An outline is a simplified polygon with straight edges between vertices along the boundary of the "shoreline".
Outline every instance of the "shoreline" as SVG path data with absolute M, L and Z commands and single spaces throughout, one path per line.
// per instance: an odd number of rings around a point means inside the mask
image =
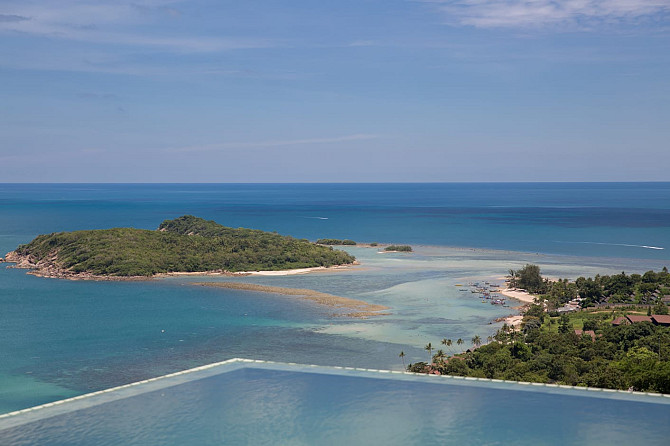
M 498 292 L 503 295 L 517 300 L 526 304 L 532 304 L 535 302 L 536 296 L 532 295 L 525 291 L 514 289 L 508 288 L 503 289 L 498 291 Z
M 382 316 L 389 315 L 389 313 L 380 313 L 380 311 L 391 309 L 390 307 L 374 304 L 359 300 L 324 293 L 309 289 L 290 288 L 235 282 L 193 282 L 188 285 L 249 291 L 277 294 L 288 296 L 296 296 L 316 303 L 322 305 L 334 308 L 353 310 L 352 312 L 343 314 L 337 314 L 334 316 L 340 316 L 356 318 L 365 318 L 375 316 Z
M 230 277 L 249 276 L 279 276 L 298 275 L 319 272 L 330 272 L 349 268 L 361 265 L 357 260 L 350 264 L 335 265 L 327 267 L 323 266 L 282 270 L 250 271 L 233 272 L 220 270 L 192 272 L 177 272 L 157 273 L 151 276 L 125 276 L 99 275 L 86 272 L 77 273 L 65 270 L 52 264 L 34 264 L 26 257 L 18 255 L 15 251 L 10 251 L 1 262 L 13 264 L 6 268 L 31 270 L 26 273 L 37 277 L 72 280 L 109 281 L 147 281 L 169 277 L 192 276 L 226 276 Z
M 524 291 L 509 288 L 505 288 L 498 291 L 501 294 L 505 296 L 522 302 L 522 305 L 514 308 L 520 311 L 526 309 L 535 302 L 536 296 Z M 518 314 L 516 315 L 511 315 L 496 319 L 495 322 L 502 322 L 516 329 L 520 327 L 523 321 L 523 314 Z

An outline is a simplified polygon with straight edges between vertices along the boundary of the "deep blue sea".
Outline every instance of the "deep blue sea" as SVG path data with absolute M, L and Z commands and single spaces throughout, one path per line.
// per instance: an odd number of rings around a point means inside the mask
M 508 311 L 468 300 L 451 285 L 457 281 L 480 277 L 495 277 L 526 262 L 539 262 L 548 273 L 571 275 L 618 271 L 638 271 L 670 265 L 670 183 L 588 183 L 496 184 L 0 184 L 0 256 L 42 233 L 126 226 L 154 229 L 164 220 L 190 213 L 228 226 L 257 228 L 302 238 L 348 238 L 364 242 L 408 243 L 422 248 L 412 255 L 378 256 L 375 251 L 353 250 L 363 263 L 361 271 L 290 277 L 247 279 L 259 283 L 313 289 L 391 306 L 392 315 L 384 319 L 352 321 L 334 317 L 322 307 L 283 296 L 189 286 L 183 279 L 139 282 L 78 282 L 39 278 L 25 274 L 25 270 L 0 268 L 0 413 L 234 357 L 381 368 L 401 368 L 398 353 L 403 349 L 409 361 L 426 360 L 423 345 L 448 337 L 468 339 L 475 333 L 484 338 L 496 328 L 488 323 Z M 475 249 L 439 250 L 445 246 Z
M 29 242 L 36 234 L 54 231 L 129 226 L 154 229 L 165 219 L 190 214 L 217 221 L 225 225 L 251 227 L 312 239 L 323 237 L 346 237 L 360 241 L 395 242 L 487 248 L 572 255 L 670 259 L 670 183 L 500 183 L 458 184 L 112 184 L 0 184 L 0 249 L 13 249 L 16 242 Z

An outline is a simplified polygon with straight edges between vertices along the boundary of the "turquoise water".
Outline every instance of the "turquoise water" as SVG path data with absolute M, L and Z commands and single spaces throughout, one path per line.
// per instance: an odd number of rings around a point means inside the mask
M 0 185 L 0 252 L 4 253 L 42 233 L 66 230 L 130 226 L 154 229 L 163 219 L 191 213 L 232 226 L 254 227 L 307 238 L 344 237 L 367 241 L 414 243 L 414 254 L 378 254 L 374 248 L 347 248 L 361 260 L 362 266 L 330 273 L 275 277 L 248 277 L 235 280 L 285 287 L 307 288 L 389 306 L 391 315 L 363 320 L 333 317 L 334 310 L 291 297 L 193 286 L 188 282 L 213 279 L 176 278 L 147 282 L 74 282 L 32 277 L 23 270 L 0 268 L 0 413 L 240 356 L 279 361 L 401 369 L 398 353 L 403 350 L 409 363 L 428 359 L 423 346 L 445 338 L 470 340 L 476 334 L 484 339 L 498 328 L 493 319 L 513 313 L 512 309 L 487 305 L 462 293 L 454 285 L 463 281 L 497 278 L 527 262 L 539 263 L 547 275 L 565 277 L 658 269 L 670 262 L 670 183 L 653 184 L 434 185 Z
M 670 399 L 663 397 L 540 387 L 517 384 L 459 380 L 441 377 L 393 375 L 370 372 L 297 367 L 278 364 L 225 364 L 211 369 L 169 378 L 30 412 L 0 420 L 0 442 L 16 445 L 67 445 L 274 444 L 337 445 L 346 444 L 393 445 L 420 444 L 489 445 L 589 445 L 626 444 L 665 445 L 670 434 Z

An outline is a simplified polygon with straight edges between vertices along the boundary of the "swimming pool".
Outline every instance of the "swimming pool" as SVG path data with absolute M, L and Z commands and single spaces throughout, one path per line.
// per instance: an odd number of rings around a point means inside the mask
M 667 444 L 670 437 L 670 397 L 666 396 L 472 379 L 346 368 L 308 366 L 236 359 L 0 416 L 0 444 L 137 445 L 192 444 L 417 444 L 427 442 L 438 444 L 621 444 L 635 442 L 647 445 Z

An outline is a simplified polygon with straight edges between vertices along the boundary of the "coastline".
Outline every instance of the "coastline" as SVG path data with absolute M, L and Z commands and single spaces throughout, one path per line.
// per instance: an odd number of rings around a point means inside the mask
M 535 302 L 535 296 L 525 291 L 519 290 L 517 289 L 505 288 L 497 292 L 505 296 L 519 301 L 524 304 L 514 309 L 522 310 L 527 308 Z M 512 315 L 498 319 L 494 322 L 502 322 L 514 328 L 520 328 L 524 316 L 520 314 L 518 315 Z
M 391 309 L 382 305 L 371 304 L 367 302 L 359 300 L 337 296 L 308 289 L 289 288 L 236 282 L 194 282 L 189 285 L 239 290 L 278 294 L 289 296 L 297 296 L 321 305 L 341 309 L 353 310 L 351 312 L 343 314 L 336 314 L 336 316 L 342 316 L 356 318 L 365 318 L 375 316 L 380 316 L 389 315 L 389 313 L 380 313 L 380 311 Z
M 192 272 L 178 272 L 158 273 L 151 276 L 124 276 L 98 275 L 85 272 L 72 272 L 61 268 L 53 264 L 34 264 L 26 257 L 18 255 L 15 251 L 10 251 L 2 261 L 8 263 L 13 263 L 7 268 L 28 269 L 27 274 L 33 275 L 37 277 L 73 280 L 110 281 L 145 281 L 169 277 L 192 276 L 228 276 L 232 277 L 241 276 L 282 276 L 306 274 L 318 272 L 330 272 L 361 265 L 358 261 L 349 264 L 335 265 L 328 267 L 323 266 L 283 270 L 251 271 L 232 272 L 220 270 Z
M 506 288 L 497 292 L 507 297 L 513 298 L 526 304 L 533 304 L 535 300 L 536 296 L 532 295 L 524 290 L 513 289 L 509 288 Z

